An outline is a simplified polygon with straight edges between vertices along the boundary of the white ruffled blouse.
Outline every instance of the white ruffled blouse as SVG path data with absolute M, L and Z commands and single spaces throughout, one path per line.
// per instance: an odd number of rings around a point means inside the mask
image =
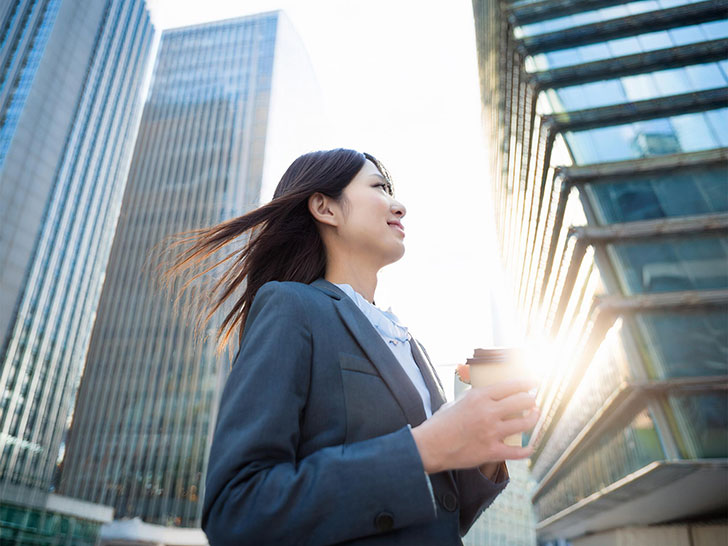
M 409 339 L 411 337 L 406 326 L 402 325 L 398 318 L 392 311 L 391 307 L 385 312 L 368 301 L 348 284 L 335 284 L 350 297 L 375 328 L 395 356 L 421 397 L 427 418 L 432 415 L 430 395 L 421 373 L 413 357 Z

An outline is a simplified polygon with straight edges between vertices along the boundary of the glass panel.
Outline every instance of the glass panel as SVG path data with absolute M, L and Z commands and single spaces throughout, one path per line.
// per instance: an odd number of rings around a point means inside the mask
M 582 62 L 581 56 L 578 48 L 572 48 L 568 49 L 558 50 L 546 53 L 546 57 L 549 67 L 553 68 L 578 64 Z
M 654 80 L 652 74 L 640 74 L 632 76 L 624 77 L 623 76 L 622 81 L 627 98 L 631 101 L 635 101 L 644 100 L 651 97 L 657 96 L 659 92 Z
M 675 45 L 683 45 L 690 44 L 706 40 L 707 36 L 701 26 L 697 25 L 693 25 L 691 26 L 667 30 Z
M 716 170 L 706 170 L 697 174 L 695 178 L 697 186 L 705 197 L 706 201 L 710 202 L 715 212 L 724 211 L 728 208 L 728 189 L 725 188 L 728 186 L 728 174 L 723 167 Z
M 604 43 L 599 43 L 593 44 L 582 46 L 578 48 L 583 62 L 589 62 L 608 58 L 610 55 L 609 47 Z
M 607 20 L 619 18 L 626 17 L 630 15 L 630 11 L 626 5 L 616 5 L 602 8 L 598 10 L 601 20 Z
M 721 146 L 725 147 L 728 146 L 728 112 L 725 110 L 719 110 L 715 111 L 709 111 L 704 114 L 714 135 L 719 142 Z
M 630 294 L 649 293 L 671 291 L 721 289 L 728 287 L 728 239 L 721 237 L 712 237 L 697 239 L 677 239 L 647 242 L 610 244 L 607 247 L 613 259 L 625 293 Z
M 661 8 L 656 0 L 646 0 L 642 1 L 631 2 L 627 5 L 628 9 L 631 14 L 643 13 L 645 12 L 654 11 Z
M 638 53 L 643 50 L 639 41 L 635 36 L 613 39 L 608 41 L 607 43 L 610 50 L 614 56 L 623 56 Z
M 649 51 L 659 49 L 668 48 L 673 45 L 669 35 L 666 31 L 659 31 L 655 32 L 647 33 L 637 37 L 644 51 Z
M 555 91 L 559 99 L 557 104 L 552 103 L 552 107 L 557 111 L 570 111 L 586 109 L 591 107 L 591 102 L 587 96 L 583 93 L 581 85 L 562 88 Z M 561 109 L 556 109 L 556 105 L 563 105 Z
M 722 60 L 724 61 L 719 61 L 718 64 L 720 68 L 724 78 L 728 81 L 728 60 Z
M 678 216 L 705 214 L 728 211 L 728 177 L 722 167 L 693 169 L 657 175 L 638 176 L 629 180 L 619 179 L 586 185 L 587 193 L 597 214 L 598 222 L 602 224 Z
M 579 135 L 583 133 L 590 133 L 595 145 L 592 157 L 575 157 L 576 163 L 593 163 L 607 161 L 614 161 L 622 159 L 626 157 L 633 157 L 635 154 L 631 143 L 634 139 L 634 128 L 630 125 L 604 127 L 578 133 L 566 133 L 567 144 L 571 145 L 571 140 Z
M 723 392 L 694 395 L 690 394 L 673 394 L 668 397 L 668 407 L 672 412 L 679 430 L 678 435 L 683 438 L 687 453 L 682 454 L 687 458 L 723 458 L 728 457 L 728 393 Z
M 673 94 L 681 94 L 690 91 L 690 83 L 683 68 L 672 69 L 657 71 L 653 73 L 656 86 L 659 90 L 659 94 L 654 96 L 665 96 Z
M 575 132 L 568 132 L 563 134 L 571 154 L 577 163 L 595 163 L 599 161 L 599 153 L 595 144 L 592 132 L 589 131 Z
M 606 80 L 561 88 L 557 90 L 560 101 L 563 105 L 562 109 L 557 109 L 557 105 L 552 105 L 556 111 L 564 111 L 564 109 L 569 111 L 600 107 L 619 103 L 626 102 L 626 97 L 620 81 L 618 80 Z
M 671 121 L 679 141 L 681 150 L 687 152 L 713 148 L 719 145 L 712 132 L 703 113 L 693 113 L 672 117 Z
M 663 4 L 669 0 L 645 1 L 641 0 L 620 5 L 611 6 L 593 10 L 585 11 L 575 14 L 524 25 L 515 28 L 515 37 L 528 36 L 533 36 L 588 24 L 627 17 L 633 14 L 648 12 L 666 8 Z M 670 0 L 671 7 L 690 3 L 691 0 Z
M 717 63 L 707 63 L 703 64 L 684 67 L 693 89 L 709 89 L 721 87 L 726 85 L 726 80 Z
M 565 137 L 576 164 L 587 164 L 608 161 L 613 161 L 690 151 L 695 151 L 714 148 L 720 145 L 707 121 L 706 113 L 694 113 L 662 119 L 649 120 L 627 124 L 576 132 L 566 131 Z M 722 120 L 728 109 L 713 110 L 712 116 Z M 593 146 L 588 146 L 588 138 L 593 139 Z M 587 132 L 591 137 L 586 137 Z
M 634 123 L 633 127 L 636 134 L 632 142 L 632 150 L 636 157 L 642 157 L 654 155 L 664 155 L 679 152 L 680 148 L 672 127 L 668 119 L 655 119 L 653 120 L 647 120 Z
M 596 11 L 589 11 L 585 12 L 577 13 L 571 15 L 571 20 L 572 26 L 580 26 L 593 23 L 599 21 L 600 19 Z
M 725 308 L 713 311 L 674 313 L 643 313 L 636 316 L 636 324 L 640 333 L 644 336 L 645 350 L 648 356 L 648 375 L 654 378 L 687 377 L 722 375 L 728 373 L 728 315 Z
M 704 23 L 703 22 L 700 26 L 705 33 L 709 39 L 718 39 L 728 37 L 728 20 L 722 19 L 724 20 L 720 20 Z

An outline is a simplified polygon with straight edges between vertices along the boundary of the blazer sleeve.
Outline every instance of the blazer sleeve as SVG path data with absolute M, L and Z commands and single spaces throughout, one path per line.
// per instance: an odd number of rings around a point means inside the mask
M 461 537 L 465 535 L 475 522 L 509 483 L 509 477 L 506 463 L 503 461 L 493 481 L 482 474 L 478 468 L 457 470 L 454 473 L 459 493 L 460 505 L 459 531 Z
M 269 282 L 261 287 L 253 301 L 237 357 L 224 389 L 209 459 L 203 508 L 202 526 L 212 546 L 248 544 L 331 544 L 381 532 L 382 520 L 393 530 L 436 518 L 436 513 L 421 460 L 409 426 L 386 435 L 351 444 L 326 447 L 303 458 L 297 458 L 301 418 L 305 407 L 311 374 L 312 355 L 311 332 L 304 307 L 296 289 L 283 283 Z

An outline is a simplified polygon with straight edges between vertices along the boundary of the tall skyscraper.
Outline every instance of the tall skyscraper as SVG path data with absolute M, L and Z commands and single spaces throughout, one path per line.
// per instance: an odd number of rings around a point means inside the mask
M 610 0 L 525 0 L 519 1 L 473 0 L 484 120 L 489 142 L 496 220 L 506 272 L 515 287 L 516 305 L 526 327 L 528 342 L 542 346 L 536 365 L 550 367 L 538 397 L 543 415 L 533 434 L 532 472 L 538 483 L 533 498 L 538 517 L 537 532 L 542 543 L 568 538 L 575 545 L 612 545 L 631 536 L 634 544 L 718 544 L 728 528 L 710 522 L 725 515 L 728 504 L 728 183 L 726 172 L 728 153 L 728 25 L 725 0 L 654 0 L 627 2 Z
M 162 293 L 148 261 L 151 248 L 169 234 L 219 223 L 256 207 L 267 198 L 264 180 L 281 176 L 287 165 L 270 163 L 268 149 L 308 151 L 319 142 L 295 140 L 313 128 L 301 116 L 321 115 L 315 80 L 303 46 L 281 11 L 164 31 L 136 146 L 126 193 L 74 417 L 61 485 L 64 494 L 116 507 L 116 518 L 139 517 L 149 524 L 199 528 L 207 458 L 221 389 L 231 362 L 215 356 L 213 339 L 197 344 L 191 334 L 192 326 L 173 305 L 168 294 Z M 301 103 L 309 110 L 297 114 Z M 210 332 L 220 323 L 212 320 Z
M 45 526 L 47 508 L 59 505 L 57 496 L 48 497 L 64 430 L 84 362 L 142 109 L 142 90 L 145 73 L 150 66 L 154 34 L 143 0 L 33 0 L 22 2 L 3 2 L 0 6 L 0 242 L 0 511 L 3 544 L 32 534 Z

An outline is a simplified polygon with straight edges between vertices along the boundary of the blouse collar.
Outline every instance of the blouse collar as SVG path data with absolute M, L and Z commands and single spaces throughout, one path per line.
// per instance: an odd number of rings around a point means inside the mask
M 407 327 L 401 324 L 400 320 L 392 311 L 391 307 L 385 311 L 377 307 L 368 301 L 348 284 L 344 283 L 340 284 L 333 282 L 349 296 L 382 336 L 392 340 L 403 342 L 408 340 L 409 336 Z

